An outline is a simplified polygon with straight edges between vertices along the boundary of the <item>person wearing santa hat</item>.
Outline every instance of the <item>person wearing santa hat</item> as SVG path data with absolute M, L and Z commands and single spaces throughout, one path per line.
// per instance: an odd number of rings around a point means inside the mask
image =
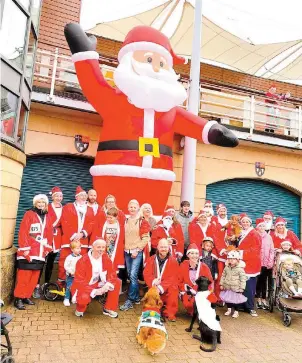
M 302 252 L 302 244 L 301 242 L 294 232 L 286 228 L 287 223 L 286 219 L 285 219 L 281 217 L 277 217 L 275 221 L 275 230 L 273 234 L 272 232 L 272 236 L 274 244 L 275 249 L 280 250 L 281 250 L 281 243 L 284 241 L 289 241 L 291 242 L 294 253 L 300 256 Z M 282 251 L 277 251 L 280 252 Z
M 169 243 L 167 239 L 164 238 L 159 241 L 156 254 L 150 257 L 147 261 L 144 271 L 144 279 L 149 289 L 154 286 L 157 288 L 162 300 L 164 304 L 164 309 L 163 314 L 169 321 L 174 322 L 176 321 L 176 314 L 178 310 L 178 276 L 179 266 L 175 258 L 170 255 L 169 248 Z
M 263 216 L 263 218 L 266 224 L 265 229 L 266 232 L 269 233 L 273 232 L 274 228 L 274 222 L 273 224 L 274 216 L 274 215 L 272 211 L 266 211 Z
M 205 210 L 207 215 L 208 221 L 211 222 L 216 223 L 215 219 L 213 219 L 214 215 L 213 203 L 209 200 L 206 200 L 204 205 L 203 210 Z
M 38 194 L 33 199 L 33 208 L 25 213 L 20 226 L 18 238 L 17 263 L 17 273 L 16 284 L 14 292 L 14 306 L 20 310 L 25 310 L 24 304 L 34 305 L 34 302 L 30 299 L 39 280 L 40 272 L 43 268 L 47 254 L 52 251 L 53 237 L 53 221 L 48 215 L 48 206 L 49 202 L 47 196 L 44 194 Z
M 94 215 L 93 210 L 87 206 L 87 194 L 81 186 L 77 186 L 75 194 L 75 202 L 66 204 L 63 208 L 61 219 L 62 230 L 63 234 L 58 267 L 58 282 L 61 283 L 65 282 L 66 275 L 64 267 L 64 263 L 67 256 L 71 254 L 70 243 L 73 241 L 80 241 L 82 254 L 87 253 L 89 246 L 89 238 L 92 232 L 95 218 Z
M 179 222 L 176 215 L 176 211 L 173 205 L 167 205 L 164 212 L 172 216 L 173 222 L 172 226 L 174 229 L 176 233 L 178 246 L 178 249 L 177 249 L 179 257 L 184 254 L 184 235 L 181 224 Z
M 245 271 L 248 278 L 245 289 L 244 294 L 247 298 L 247 300 L 244 307 L 246 312 L 248 312 L 252 317 L 257 317 L 258 315 L 254 307 L 254 300 L 256 291 L 256 287 L 257 277 L 260 273 L 261 269 L 261 237 L 253 227 L 252 225 L 252 221 L 246 213 L 242 213 L 240 216 L 240 222 L 242 227 L 242 231 L 239 240 L 238 249 L 240 253 L 240 258 L 246 263 Z
M 183 256 L 184 250 L 182 234 L 180 239 L 175 228 L 173 224 L 173 217 L 169 212 L 165 212 L 162 217 L 162 219 L 158 223 L 152 232 L 151 241 L 151 255 L 156 254 L 158 244 L 161 239 L 165 238 L 168 240 L 171 255 L 176 258 L 180 261 Z
M 211 237 L 215 244 L 216 238 L 216 226 L 209 222 L 207 215 L 208 215 L 208 211 L 201 209 L 196 219 L 191 222 L 188 229 L 189 231 L 189 236 L 190 242 L 196 244 L 198 247 L 201 254 L 202 247 L 202 243 L 205 237 Z
M 200 260 L 200 253 L 199 249 L 195 243 L 191 243 L 188 248 L 187 251 L 188 260 L 184 260 L 180 265 L 179 272 L 179 282 L 178 282 L 180 297 L 185 309 L 189 315 L 193 315 L 195 296 L 198 288 L 195 282 L 201 275 L 207 278 L 213 283 L 212 273 L 208 266 Z M 216 303 L 217 299 L 214 294 L 212 294 L 215 298 Z M 211 289 L 211 284 L 208 288 Z
M 107 242 L 101 239 L 93 241 L 91 250 L 77 261 L 74 279 L 71 288 L 72 296 L 72 302 L 77 304 L 75 314 L 78 317 L 82 317 L 87 308 L 87 306 L 91 301 L 91 299 L 97 296 L 101 296 L 107 294 L 106 302 L 103 309 L 103 314 L 116 319 L 118 316 L 117 309 L 121 282 L 117 277 L 115 269 L 112 264 L 112 262 L 106 252 Z
M 62 239 L 61 217 L 63 208 L 62 204 L 63 196 L 62 190 L 57 186 L 54 186 L 51 190 L 50 194 L 52 198 L 52 202 L 48 206 L 48 215 L 53 221 L 53 236 L 54 234 L 52 245 L 52 250 L 47 256 L 45 266 L 44 283 L 48 283 L 50 282 L 54 264 L 54 262 L 61 247 Z M 39 285 L 43 270 L 41 270 L 39 281 L 39 283 L 35 289 L 33 295 L 34 298 L 41 298 L 40 291 L 44 289 L 42 284 L 41 290 Z
M 111 87 L 105 79 L 99 67 L 99 55 L 96 51 L 96 37 L 88 37 L 78 24 L 66 24 L 64 32 L 69 45 L 79 81 L 85 96 L 98 113 L 102 115 L 103 125 L 94 166 L 90 169 L 98 195 L 102 198 L 110 191 L 116 196 L 122 210 L 126 211 L 130 197 L 142 202 L 148 192 L 148 202 L 152 205 L 155 215 L 161 215 L 167 202 L 173 182 L 176 177 L 173 171 L 172 149 L 174 132 L 195 138 L 207 144 L 214 144 L 227 147 L 234 147 L 238 145 L 238 139 L 230 130 L 214 121 L 208 121 L 197 116 L 180 107 L 187 98 L 187 91 L 178 80 L 178 76 L 173 69 L 173 65 L 184 64 L 185 60 L 174 53 L 169 40 L 163 33 L 149 26 L 137 26 L 130 30 L 118 54 L 119 64 L 114 73 L 114 81 L 117 88 Z M 122 182 L 126 187 L 120 188 Z
M 117 208 L 112 207 L 107 212 L 107 217 L 105 221 L 101 220 L 96 221 L 94 225 L 90 239 L 93 241 L 101 238 L 107 242 L 107 253 L 111 260 L 114 268 L 116 272 L 125 268 L 124 254 L 125 232 L 124 224 L 121 224 L 118 219 L 118 212 Z
M 267 302 L 267 291 L 272 289 L 272 269 L 273 269 L 275 253 L 274 252 L 274 246 L 272 238 L 266 231 L 267 224 L 263 217 L 256 219 L 256 229 L 260 236 L 262 241 L 261 246 L 261 272 L 257 280 L 256 291 L 257 305 L 257 309 L 269 309 L 269 306 Z

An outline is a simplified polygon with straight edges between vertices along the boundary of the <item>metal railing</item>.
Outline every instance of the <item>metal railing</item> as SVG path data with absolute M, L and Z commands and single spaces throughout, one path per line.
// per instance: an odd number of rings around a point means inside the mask
M 211 85 L 211 89 L 204 85 L 200 90 L 201 94 L 199 112 L 200 116 L 210 119 L 219 119 L 221 123 L 232 127 L 239 131 L 248 132 L 251 139 L 254 133 L 272 136 L 278 138 L 282 137 L 295 142 L 296 147 L 301 148 L 302 126 L 302 109 L 301 105 L 295 105 L 289 102 L 284 102 L 278 101 L 278 104 L 269 103 L 267 99 L 250 94 L 222 88 L 218 91 L 213 90 L 213 85 Z M 49 88 L 49 93 L 47 97 L 48 102 L 55 102 L 55 92 L 65 91 L 72 92 L 81 93 L 74 67 L 70 57 L 60 54 L 57 47 L 54 53 L 39 49 L 37 51 L 37 59 L 35 64 L 34 81 L 34 85 Z M 111 85 L 114 85 L 113 74 L 115 68 L 105 65 L 101 65 L 100 67 L 105 78 Z M 183 83 L 189 92 L 189 84 L 186 79 Z M 188 106 L 184 103 L 183 107 Z

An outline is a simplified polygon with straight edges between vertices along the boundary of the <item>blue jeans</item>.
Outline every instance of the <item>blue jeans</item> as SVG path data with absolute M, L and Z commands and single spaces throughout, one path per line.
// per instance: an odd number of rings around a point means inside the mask
M 245 304 L 245 309 L 250 312 L 252 310 L 254 310 L 254 300 L 256 292 L 256 289 L 257 277 L 250 277 L 247 281 L 245 290 L 243 294 L 246 298 L 247 296 L 247 300 Z
M 143 257 L 143 253 L 139 252 L 136 258 L 132 258 L 130 253 L 126 252 L 125 251 L 125 256 L 126 266 L 128 274 L 130 281 L 130 283 L 128 291 L 128 299 L 132 302 L 134 302 L 139 299 L 139 292 L 138 275 L 141 263 L 142 263 Z
M 74 276 L 69 276 L 71 275 L 67 276 L 66 277 L 66 282 L 65 299 L 66 299 L 70 300 L 71 294 L 70 290 L 74 279 Z

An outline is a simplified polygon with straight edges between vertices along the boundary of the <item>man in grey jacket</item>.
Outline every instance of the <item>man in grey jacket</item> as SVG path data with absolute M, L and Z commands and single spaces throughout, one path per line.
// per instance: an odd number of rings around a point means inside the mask
M 187 201 L 182 201 L 180 207 L 181 207 L 179 213 L 176 214 L 176 217 L 182 228 L 182 229 L 184 236 L 184 256 L 186 256 L 186 252 L 189 245 L 190 244 L 188 230 L 189 223 L 194 219 L 193 213 L 190 209 L 190 203 Z

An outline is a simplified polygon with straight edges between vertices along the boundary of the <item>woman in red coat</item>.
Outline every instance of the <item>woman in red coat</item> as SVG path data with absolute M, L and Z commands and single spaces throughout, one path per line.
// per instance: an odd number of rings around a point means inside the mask
M 257 278 L 261 271 L 261 249 L 262 241 L 260 236 L 257 231 L 253 228 L 252 224 L 252 220 L 245 213 L 240 216 L 240 221 L 242 228 L 242 232 L 239 241 L 238 249 L 240 252 L 240 258 L 246 263 L 245 271 L 248 278 L 245 289 L 244 294 L 247 298 L 245 305 L 245 310 L 250 313 L 251 316 L 256 317 L 258 316 L 254 308 L 254 300 L 256 292 L 256 288 Z
M 187 254 L 189 259 L 182 262 L 179 269 L 179 286 L 180 296 L 184 306 L 188 313 L 188 314 L 193 315 L 193 305 L 195 300 L 194 296 L 196 295 L 197 290 L 197 286 L 194 282 L 199 278 L 197 277 L 203 276 L 209 279 L 213 284 L 213 280 L 211 272 L 207 265 L 200 261 L 200 255 L 199 250 L 196 244 L 192 244 L 188 247 Z M 217 301 L 217 298 L 214 300 Z
M 18 241 L 19 247 L 17 253 L 17 276 L 14 294 L 15 299 L 14 304 L 15 307 L 20 310 L 25 310 L 24 304 L 33 305 L 35 304 L 30 299 L 39 280 L 40 272 L 43 268 L 47 254 L 52 251 L 53 233 L 53 221 L 48 215 L 48 200 L 47 196 L 43 194 L 38 194 L 33 199 L 33 209 L 26 212 L 20 226 Z
M 192 221 L 189 225 L 189 235 L 190 243 L 192 243 L 196 244 L 199 249 L 199 250 L 201 254 L 202 247 L 202 243 L 205 237 L 211 237 L 214 241 L 215 244 L 216 242 L 216 225 L 215 225 L 208 221 L 207 215 L 207 211 L 205 210 L 201 210 L 198 215 L 196 219 Z M 215 252 L 214 250 L 215 254 L 217 254 L 216 250 Z
M 96 222 L 99 223 L 103 218 L 103 223 L 106 219 L 108 209 L 115 208 L 118 210 L 118 220 L 121 225 L 125 223 L 126 218 L 124 213 L 123 212 L 123 211 L 118 208 L 116 202 L 116 198 L 112 195 L 110 194 L 106 196 L 103 207 L 101 208 L 99 208 L 98 212 L 95 217 L 96 217 Z
M 293 231 L 286 229 L 286 226 L 287 222 L 284 218 L 280 217 L 279 216 L 276 220 L 275 225 L 275 230 L 271 235 L 273 239 L 275 249 L 281 249 L 281 243 L 285 241 L 287 241 L 291 242 L 292 248 L 293 249 L 295 254 L 300 255 L 301 255 L 302 249 L 302 245 L 300 241 Z

